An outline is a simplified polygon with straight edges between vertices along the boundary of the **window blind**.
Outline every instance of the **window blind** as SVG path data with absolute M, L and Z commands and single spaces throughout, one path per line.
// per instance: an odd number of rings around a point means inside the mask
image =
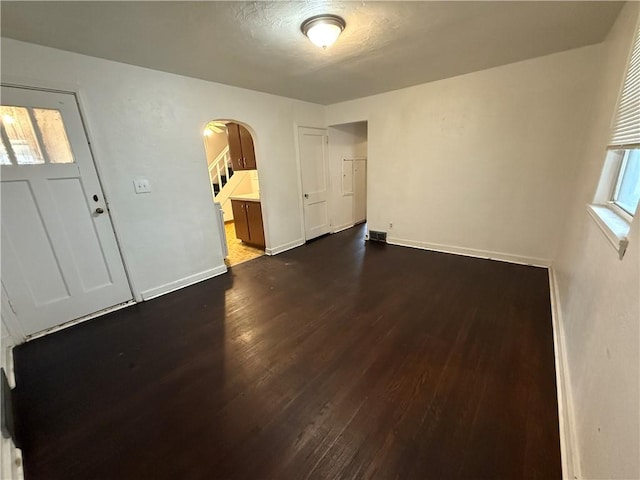
M 640 148 L 640 24 L 636 32 L 630 61 L 619 102 L 615 118 L 611 141 L 610 142 L 609 149 L 630 148 Z

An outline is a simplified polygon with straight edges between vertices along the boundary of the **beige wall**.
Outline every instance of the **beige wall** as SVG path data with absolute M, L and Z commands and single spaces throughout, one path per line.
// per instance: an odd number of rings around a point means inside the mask
M 210 165 L 218 156 L 227 145 L 228 145 L 226 132 L 218 133 L 215 132 L 208 136 L 204 136 L 204 142 L 206 145 L 206 150 L 207 164 Z
M 598 62 L 599 80 L 597 95 L 590 99 L 589 124 L 585 144 L 576 152 L 580 162 L 575 172 L 576 181 L 568 197 L 571 210 L 566 226 L 562 230 L 564 242 L 554 265 L 560 290 L 560 299 L 576 435 L 582 478 L 599 479 L 640 479 L 639 457 L 640 453 L 640 405 L 639 384 L 640 378 L 639 281 L 640 259 L 640 222 L 636 215 L 629 238 L 629 247 L 623 260 L 619 260 L 618 254 L 586 212 L 585 205 L 592 201 L 604 162 L 605 148 L 609 138 L 611 125 L 630 50 L 639 9 L 639 3 L 627 3 L 603 46 L 603 62 Z
M 327 123 L 331 125 L 368 120 L 368 223 L 371 229 L 387 231 L 391 242 L 547 265 L 556 256 L 567 214 L 567 185 L 572 184 L 578 158 L 575 154 L 585 141 L 591 100 L 596 91 L 595 79 L 599 70 L 602 46 L 592 46 L 334 105 L 327 106 Z

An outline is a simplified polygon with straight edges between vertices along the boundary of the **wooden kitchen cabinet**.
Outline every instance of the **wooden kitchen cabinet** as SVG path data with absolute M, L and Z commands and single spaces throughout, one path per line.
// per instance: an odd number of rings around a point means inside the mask
M 237 238 L 245 242 L 265 248 L 265 241 L 261 208 L 260 202 L 252 201 L 235 200 L 231 199 L 234 223 Z
M 227 137 L 233 170 L 254 170 L 257 168 L 253 140 L 249 131 L 244 127 L 236 123 L 227 123 Z
M 248 243 L 250 240 L 249 227 L 246 213 L 245 212 L 245 205 L 247 202 L 236 200 L 231 200 L 234 223 L 234 226 L 237 238 Z
M 250 243 L 263 247 L 265 247 L 265 242 L 261 205 L 259 202 L 246 202 L 246 206 L 245 211 L 247 215 L 247 220 L 249 229 Z

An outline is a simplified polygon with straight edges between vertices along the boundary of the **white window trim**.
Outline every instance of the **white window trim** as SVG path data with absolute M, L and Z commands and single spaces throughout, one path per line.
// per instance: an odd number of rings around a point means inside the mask
M 632 150 L 626 149 L 624 155 L 618 163 L 616 176 L 609 202 L 614 212 L 625 219 L 630 223 L 632 221 L 634 214 L 623 207 L 617 200 L 622 183 L 625 175 L 629 160 L 630 152 Z
M 640 131 L 637 127 L 640 119 L 637 101 L 640 100 L 640 20 L 635 26 L 626 64 L 625 73 L 619 93 L 612 125 L 611 137 L 608 144 L 603 168 L 593 203 L 587 206 L 587 211 L 605 235 L 611 244 L 618 252 L 621 260 L 628 246 L 628 236 L 633 215 L 626 211 L 615 202 L 622 179 L 622 175 L 628 153 L 620 156 L 618 151 L 631 149 L 640 147 Z
M 615 148 L 608 150 L 596 195 L 593 203 L 587 206 L 587 211 L 610 243 L 618 253 L 620 259 L 624 257 L 628 244 L 628 235 L 633 217 L 613 201 L 620 182 L 620 174 L 626 155 L 612 158 L 610 156 L 620 149 Z
M 630 225 L 633 220 L 633 216 L 615 202 L 610 200 L 606 205 L 610 210 L 628 224 Z
M 609 205 L 603 205 L 591 204 L 587 206 L 587 211 L 596 224 L 605 235 L 606 238 L 618 253 L 620 259 L 622 259 L 626 251 L 628 244 L 628 235 L 630 228 L 630 223 L 614 211 Z

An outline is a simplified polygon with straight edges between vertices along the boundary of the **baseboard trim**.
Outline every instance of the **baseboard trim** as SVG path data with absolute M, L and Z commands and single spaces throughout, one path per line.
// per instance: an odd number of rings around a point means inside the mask
M 9 344 L 4 350 L 4 365 L 5 371 L 10 388 L 12 389 L 16 387 L 15 376 L 15 366 L 13 352 L 14 346 Z
M 549 273 L 550 296 L 553 331 L 556 378 L 558 406 L 559 425 L 563 480 L 572 480 L 581 478 L 579 455 L 576 441 L 574 412 L 573 407 L 573 399 L 569 385 L 569 376 L 564 329 L 562 318 L 559 293 L 555 270 L 550 266 Z
M 223 263 L 223 265 L 189 276 L 177 280 L 142 292 L 141 295 L 144 302 L 152 299 L 172 292 L 200 282 L 227 272 L 227 267 Z
M 129 300 L 129 301 L 114 305 L 88 315 L 69 321 L 57 326 L 49 328 L 49 329 L 26 336 L 25 341 L 30 341 L 56 332 L 104 315 L 131 306 L 137 302 L 133 300 Z
M 333 234 L 338 233 L 342 231 L 346 230 L 356 225 L 353 223 L 347 223 L 333 228 L 332 227 L 331 233 Z
M 304 245 L 305 241 L 304 239 L 299 239 L 292 242 L 287 243 L 276 247 L 270 248 L 265 248 L 265 254 L 270 256 L 275 255 L 294 248 Z
M 402 239 L 388 236 L 387 243 L 389 244 L 439 252 L 459 255 L 477 258 L 487 259 L 511 263 L 548 268 L 552 265 L 550 259 L 522 256 L 504 253 L 453 246 L 419 241 Z
M 24 480 L 23 458 L 21 449 L 17 448 L 10 438 L 1 438 L 1 445 L 2 451 L 0 457 L 2 459 L 2 463 L 0 471 L 0 478 L 10 480 Z

